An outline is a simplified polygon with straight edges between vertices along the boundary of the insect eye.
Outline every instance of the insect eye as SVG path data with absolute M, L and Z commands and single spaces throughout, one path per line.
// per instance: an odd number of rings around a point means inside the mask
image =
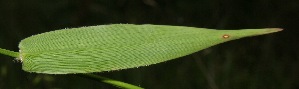
M 225 34 L 221 37 L 225 39 L 230 38 L 230 35 L 226 34 Z

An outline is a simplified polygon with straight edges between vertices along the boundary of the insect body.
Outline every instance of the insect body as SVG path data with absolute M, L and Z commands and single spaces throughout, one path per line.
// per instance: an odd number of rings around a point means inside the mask
M 274 28 L 264 29 L 227 30 L 216 30 L 200 28 L 177 26 L 155 25 L 143 25 L 121 24 L 114 24 L 110 25 L 104 25 L 58 30 L 44 33 L 32 36 L 25 39 L 20 42 L 19 47 L 20 49 L 18 57 L 23 63 L 23 70 L 30 72 L 53 74 L 83 73 L 98 72 L 124 69 L 148 65 L 155 64 L 187 55 L 214 45 L 228 41 L 245 37 L 265 34 L 280 31 L 281 29 Z

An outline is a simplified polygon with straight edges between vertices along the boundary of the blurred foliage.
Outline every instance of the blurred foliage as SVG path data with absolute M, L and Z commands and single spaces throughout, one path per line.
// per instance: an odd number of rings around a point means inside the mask
M 32 35 L 53 30 L 66 28 L 107 24 L 123 23 L 142 24 L 152 24 L 175 25 L 199 27 L 222 29 L 261 28 L 280 27 L 286 29 L 278 33 L 262 36 L 247 38 L 230 42 L 212 47 L 208 49 L 174 60 L 150 66 L 116 71 L 102 72 L 97 74 L 150 89 L 299 89 L 299 46 L 297 36 L 298 32 L 299 14 L 299 0 L 0 0 L 0 34 L 0 47 L 3 48 L 17 51 L 18 42 L 23 39 Z M 115 87 L 109 85 L 73 75 L 48 75 L 24 72 L 21 68 L 21 63 L 1 54 L 0 56 L 0 89 L 98 89 L 114 89 Z

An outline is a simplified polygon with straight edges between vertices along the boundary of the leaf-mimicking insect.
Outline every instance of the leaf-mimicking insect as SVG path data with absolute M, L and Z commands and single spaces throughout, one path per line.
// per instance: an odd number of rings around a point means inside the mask
M 245 37 L 260 35 L 281 31 L 281 29 L 277 28 L 255 29 L 229 30 L 216 30 L 212 29 L 178 26 L 156 25 L 150 25 L 148 24 L 144 25 L 122 24 L 112 24 L 110 25 L 106 25 L 92 26 L 77 28 L 63 29 L 34 35 L 25 39 L 20 42 L 19 47 L 20 49 L 18 53 L 3 49 L 0 49 L 0 53 L 15 57 L 22 61 L 22 67 L 24 71 L 31 72 L 53 74 L 84 73 L 108 71 L 131 68 L 159 63 L 187 55 L 220 43 Z M 227 40 L 223 40 L 224 37 Z

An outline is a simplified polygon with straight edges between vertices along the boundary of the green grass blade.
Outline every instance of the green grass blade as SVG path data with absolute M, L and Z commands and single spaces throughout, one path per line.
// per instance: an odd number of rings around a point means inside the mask
M 134 85 L 119 81 L 115 80 L 100 76 L 93 74 L 81 74 L 78 76 L 80 76 L 93 79 L 93 80 L 100 81 L 105 83 L 110 84 L 123 89 L 145 89 Z
M 12 51 L 0 48 L 0 54 L 8 55 L 9 56 L 18 58 L 19 57 L 19 53 L 17 52 Z

